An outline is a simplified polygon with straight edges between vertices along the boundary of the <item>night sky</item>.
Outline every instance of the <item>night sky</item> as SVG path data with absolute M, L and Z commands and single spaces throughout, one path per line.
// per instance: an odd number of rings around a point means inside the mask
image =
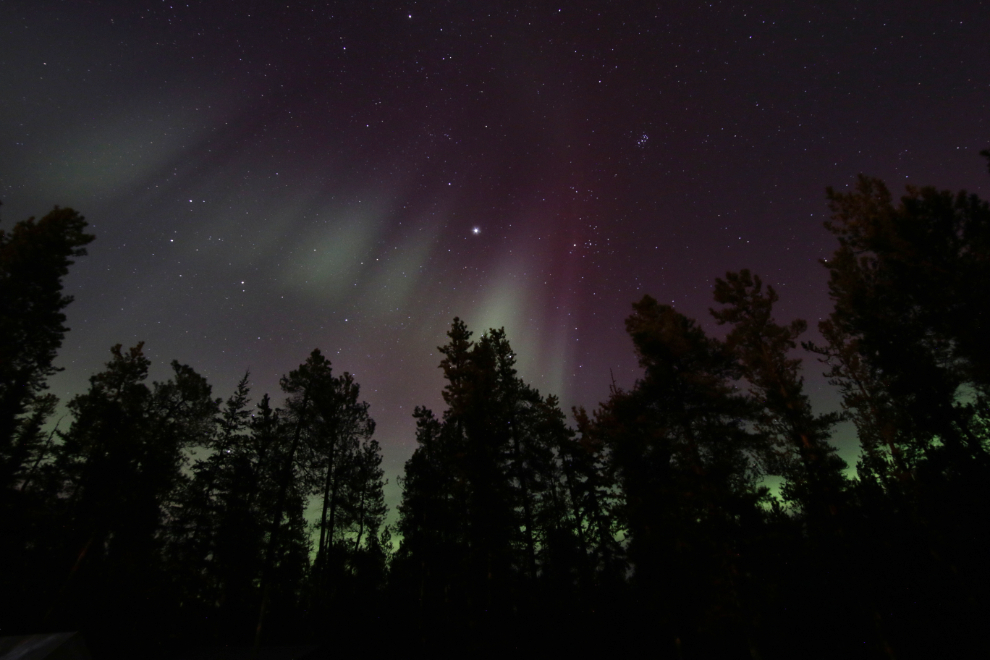
M 145 341 L 155 378 L 166 379 L 172 358 L 193 365 L 224 398 L 250 368 L 256 401 L 266 390 L 281 402 L 278 380 L 319 346 L 338 370 L 354 372 L 376 421 L 395 506 L 395 476 L 415 446 L 411 410 L 420 403 L 442 412 L 438 347 L 455 315 L 477 332 L 504 325 L 526 381 L 570 405 L 593 407 L 607 396 L 611 379 L 630 387 L 639 371 L 622 322 L 645 292 L 718 330 L 708 316 L 713 279 L 748 266 L 779 290 L 778 319 L 805 318 L 812 327 L 830 310 L 822 259 L 835 249 L 825 229 L 825 186 L 845 187 L 861 172 L 885 179 L 897 195 L 911 182 L 990 195 L 990 180 L 978 151 L 990 145 L 990 4 L 983 2 L 566 2 L 341 2 L 0 0 L 0 195 L 4 227 L 60 204 L 85 214 L 97 239 L 67 278 L 69 327 L 53 389 L 67 399 L 109 360 L 109 346 Z M 808 388 L 824 410 L 838 406 L 814 363 L 807 367 Z M 854 462 L 856 441 L 846 438 L 841 453 Z

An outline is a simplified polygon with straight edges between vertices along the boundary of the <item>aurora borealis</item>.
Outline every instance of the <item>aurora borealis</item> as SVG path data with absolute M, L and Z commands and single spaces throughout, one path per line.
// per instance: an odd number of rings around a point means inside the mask
M 749 266 L 781 292 L 781 318 L 804 317 L 812 328 L 829 310 L 823 259 L 835 248 L 821 224 L 826 214 L 824 187 L 849 185 L 859 171 L 885 179 L 895 193 L 911 182 L 990 195 L 980 150 L 990 146 L 990 55 L 985 34 L 990 7 L 979 1 L 935 3 L 616 3 L 325 3 L 6 0 L 0 6 L 0 209 L 5 226 L 62 204 L 85 214 L 97 239 L 69 275 L 68 335 L 57 363 L 65 368 L 52 387 L 66 400 L 108 359 L 110 345 L 143 342 L 160 379 L 173 358 L 195 367 L 223 398 L 250 368 L 256 400 L 267 390 L 278 400 L 278 380 L 317 346 L 363 386 L 392 481 L 413 448 L 413 406 L 443 409 L 437 350 L 454 315 L 476 330 L 505 326 L 524 379 L 565 404 L 593 407 L 606 396 L 611 380 L 628 387 L 639 373 L 622 325 L 632 302 L 647 293 L 714 327 L 707 314 L 714 277 Z M 806 367 L 811 391 L 824 406 L 836 405 L 813 363 Z

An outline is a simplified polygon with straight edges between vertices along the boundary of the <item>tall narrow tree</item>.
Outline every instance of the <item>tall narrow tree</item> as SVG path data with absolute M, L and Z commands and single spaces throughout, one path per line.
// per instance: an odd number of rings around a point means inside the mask
M 66 331 L 64 310 L 73 298 L 63 294 L 63 280 L 75 259 L 86 254 L 85 246 L 95 238 L 85 232 L 87 225 L 84 218 L 72 209 L 57 207 L 38 222 L 33 217 L 18 223 L 9 232 L 0 228 L 0 498 L 19 480 L 24 478 L 23 469 L 31 463 L 39 444 L 39 416 L 53 407 L 41 398 L 47 386 L 45 381 L 58 370 L 53 363 Z

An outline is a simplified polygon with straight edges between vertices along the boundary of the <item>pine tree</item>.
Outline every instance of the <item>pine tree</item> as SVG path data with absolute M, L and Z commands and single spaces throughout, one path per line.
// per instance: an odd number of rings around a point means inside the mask
M 773 307 L 779 298 L 772 286 L 764 289 L 761 279 L 745 269 L 737 273 L 728 272 L 725 279 L 717 278 L 714 293 L 715 301 L 726 307 L 710 311 L 720 325 L 727 324 L 731 327 L 725 345 L 737 358 L 755 401 L 759 402 L 757 428 L 772 444 L 772 452 L 764 456 L 767 472 L 785 477 L 783 492 L 785 498 L 802 506 L 806 515 L 820 525 L 837 514 L 845 486 L 843 471 L 846 465 L 829 442 L 830 430 L 841 419 L 839 414 L 815 415 L 811 408 L 810 400 L 803 390 L 803 379 L 800 375 L 801 361 L 787 356 L 807 327 L 803 320 L 796 320 L 785 326 L 778 324 L 773 317 Z
M 249 505 L 250 491 L 257 477 L 253 472 L 258 461 L 250 434 L 249 375 L 245 374 L 214 420 L 214 428 L 203 447 L 196 448 L 199 454 L 191 469 L 191 477 L 177 495 L 172 508 L 168 528 L 168 556 L 174 573 L 183 578 L 176 580 L 182 590 L 180 597 L 185 606 L 199 605 L 210 609 L 217 604 L 225 605 L 231 590 L 236 590 L 233 567 L 243 563 L 242 558 L 252 556 L 257 560 L 260 540 L 255 534 L 254 543 L 248 542 L 249 530 L 261 528 L 259 513 Z
M 281 390 L 288 395 L 285 414 L 290 432 L 283 437 L 279 434 L 275 437 L 284 441 L 274 445 L 270 461 L 275 489 L 271 523 L 265 553 L 265 560 L 262 578 L 262 596 L 255 636 L 254 655 L 258 654 L 264 630 L 264 622 L 271 600 L 281 559 L 290 547 L 281 545 L 287 528 L 282 525 L 287 513 L 292 513 L 296 508 L 294 504 L 312 484 L 312 470 L 315 453 L 315 439 L 314 428 L 319 420 L 318 408 L 321 403 L 330 399 L 333 386 L 333 379 L 330 361 L 324 357 L 318 349 L 314 349 L 305 363 L 280 380 Z M 289 517 L 289 534 L 293 519 Z M 276 590 L 284 592 L 284 587 Z
M 77 572 L 86 573 L 90 588 L 112 596 L 118 607 L 126 594 L 152 588 L 160 578 L 162 531 L 166 513 L 184 479 L 181 471 L 187 447 L 204 444 L 209 436 L 219 401 L 212 400 L 210 385 L 190 367 L 172 362 L 173 377 L 167 381 L 145 385 L 149 364 L 139 343 L 125 354 L 119 344 L 111 349 L 112 358 L 104 371 L 90 378 L 90 389 L 68 403 L 74 420 L 54 452 L 54 461 L 48 470 L 49 494 L 57 496 L 52 505 L 63 509 L 67 567 L 70 578 Z
M 375 426 L 367 403 L 359 401 L 360 389 L 350 373 L 346 372 L 332 380 L 331 384 L 314 403 L 318 417 L 312 431 L 314 470 L 313 490 L 321 499 L 321 517 L 318 526 L 320 533 L 316 558 L 317 599 L 326 598 L 341 578 L 351 555 L 357 547 L 349 547 L 348 536 L 356 525 L 361 528 L 361 521 L 371 523 L 367 509 L 359 510 L 361 506 L 370 506 L 376 485 L 368 482 L 376 477 L 381 488 L 381 471 L 376 472 L 377 465 L 370 464 L 379 450 L 377 443 L 369 445 Z M 364 531 L 363 527 L 358 532 L 358 542 Z M 364 453 L 370 447 L 372 454 Z
M 87 224 L 82 216 L 71 209 L 56 208 L 37 223 L 33 217 L 16 224 L 10 232 L 0 229 L 0 497 L 5 497 L 7 490 L 26 477 L 24 470 L 34 462 L 42 440 L 38 430 L 54 406 L 50 395 L 45 395 L 46 380 L 58 370 L 52 363 L 66 333 L 64 309 L 72 302 L 72 297 L 62 294 L 64 278 L 75 259 L 86 254 L 85 246 L 95 238 L 85 232 Z
M 988 378 L 990 359 L 984 318 L 985 294 L 990 278 L 990 205 L 973 195 L 910 186 L 897 204 L 882 181 L 861 176 L 854 190 L 843 193 L 827 190 L 832 217 L 825 225 L 840 243 L 833 257 L 823 262 L 829 272 L 829 290 L 835 309 L 819 327 L 826 344 L 805 346 L 822 356 L 830 381 L 841 389 L 844 407 L 856 425 L 863 451 L 855 493 L 864 518 L 856 538 L 861 548 L 861 580 L 881 601 L 875 609 L 899 629 L 898 652 L 947 653 L 945 639 L 961 645 L 970 634 L 962 619 L 985 610 L 977 604 L 990 579 L 983 560 L 990 538 L 974 521 L 984 518 L 990 460 L 988 453 Z M 938 609 L 925 605 L 939 601 Z
M 733 386 L 742 373 L 737 361 L 721 342 L 708 337 L 695 322 L 645 295 L 625 323 L 645 374 L 630 391 L 615 389 L 590 422 L 583 420 L 583 431 L 608 446 L 622 496 L 620 514 L 636 585 L 650 611 L 658 613 L 664 634 L 678 649 L 685 639 L 698 645 L 714 643 L 737 627 L 747 629 L 752 613 L 742 604 L 747 585 L 743 583 L 746 531 L 761 524 L 760 506 L 768 491 L 758 484 L 759 471 L 751 456 L 759 449 L 759 438 L 747 432 L 743 422 L 750 416 L 751 402 Z M 703 637 L 692 635 L 698 628 L 708 632 Z
M 512 609 L 533 607 L 550 592 L 562 600 L 572 593 L 578 572 L 592 573 L 580 557 L 592 551 L 578 542 L 586 523 L 576 521 L 570 494 L 563 481 L 563 455 L 572 437 L 554 397 L 545 398 L 521 380 L 515 369 L 516 357 L 502 329 L 491 329 L 474 342 L 464 322 L 454 318 L 446 345 L 439 348 L 446 382 L 443 395 L 448 407 L 440 419 L 424 407 L 416 410 L 418 447 L 406 464 L 399 527 L 402 539 L 392 575 L 425 614 L 438 613 L 469 626 L 511 615 Z
M 385 515 L 380 448 L 371 438 L 375 425 L 368 413 L 369 404 L 359 401 L 360 388 L 349 373 L 333 376 L 330 362 L 315 348 L 306 362 L 281 380 L 281 388 L 288 396 L 280 423 L 267 425 L 275 432 L 266 462 L 270 469 L 271 522 L 262 581 L 262 605 L 256 637 L 256 651 L 260 642 L 265 614 L 273 587 L 277 583 L 284 599 L 292 585 L 305 574 L 306 582 L 314 587 L 315 605 L 324 608 L 345 575 L 349 564 L 361 550 L 360 542 L 368 543 L 366 535 L 375 536 Z M 307 544 L 301 527 L 303 500 L 310 495 L 320 495 L 321 514 L 315 564 L 312 571 L 308 571 L 308 550 L 289 551 Z M 291 533 L 288 546 L 283 547 L 283 532 Z M 289 526 L 283 529 L 283 517 L 290 513 Z M 285 577 L 287 570 L 295 577 Z
M 388 511 L 384 496 L 384 486 L 388 483 L 384 478 L 384 471 L 381 466 L 382 460 L 381 449 L 377 440 L 368 439 L 361 444 L 355 463 L 354 479 L 349 506 L 351 517 L 351 530 L 354 535 L 351 548 L 355 554 L 369 550 L 379 538 L 379 534 Z
M 415 409 L 417 448 L 405 464 L 398 527 L 401 538 L 401 545 L 396 559 L 398 580 L 423 612 L 438 608 L 450 601 L 451 596 L 462 597 L 458 575 L 466 559 L 467 540 L 465 503 L 467 483 L 458 464 L 462 456 L 461 437 L 452 434 L 453 426 L 444 425 L 431 411 L 422 406 Z
M 578 539 L 583 566 L 578 571 L 584 586 L 613 587 L 624 582 L 627 568 L 626 553 L 616 538 L 620 528 L 618 517 L 619 497 L 612 458 L 607 445 L 584 408 L 575 408 L 574 413 L 579 435 L 564 439 L 559 443 L 558 454 L 570 503 L 574 532 Z
M 990 205 L 973 195 L 910 186 L 897 207 L 882 181 L 861 176 L 854 191 L 846 193 L 828 192 L 832 218 L 825 225 L 840 241 L 834 257 L 824 262 L 830 273 L 829 290 L 836 307 L 829 319 L 828 335 L 834 343 L 826 349 L 829 355 L 841 356 L 850 342 L 870 370 L 884 376 L 879 381 L 899 409 L 897 423 L 908 431 L 906 452 L 925 454 L 935 471 L 964 469 L 973 459 L 986 463 L 986 438 L 982 433 L 990 375 L 990 357 L 983 318 L 984 294 L 990 282 Z M 962 397 L 968 388 L 977 395 L 971 402 Z M 856 402 L 856 408 L 866 415 L 867 409 Z

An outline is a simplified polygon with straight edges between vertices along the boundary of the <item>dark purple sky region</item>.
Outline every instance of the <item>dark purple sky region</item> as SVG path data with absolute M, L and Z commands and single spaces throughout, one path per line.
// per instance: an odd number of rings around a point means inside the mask
M 258 399 L 265 390 L 281 401 L 277 380 L 319 346 L 339 369 L 354 372 L 377 423 L 391 481 L 414 447 L 412 408 L 420 403 L 442 411 L 438 347 L 455 314 L 476 331 L 505 325 L 523 376 L 542 391 L 590 408 L 606 397 L 612 376 L 622 387 L 639 374 L 622 322 L 645 292 L 714 327 L 707 314 L 714 277 L 749 266 L 781 292 L 780 319 L 804 317 L 812 327 L 829 311 L 825 271 L 818 262 L 835 248 L 824 228 L 826 186 L 844 187 L 860 172 L 884 178 L 896 193 L 911 182 L 990 195 L 990 181 L 977 151 L 990 146 L 990 6 L 985 2 L 565 2 L 227 2 L 3 0 L 0 4 L 0 196 L 5 226 L 60 204 L 84 212 L 98 238 L 67 279 L 73 302 L 55 390 L 65 397 L 82 390 L 116 343 L 144 342 L 160 379 L 173 358 L 192 365 L 225 397 L 249 367 Z M 807 368 L 810 391 L 825 406 L 836 406 L 814 363 Z M 846 459 L 855 458 L 854 442 L 843 442 Z

